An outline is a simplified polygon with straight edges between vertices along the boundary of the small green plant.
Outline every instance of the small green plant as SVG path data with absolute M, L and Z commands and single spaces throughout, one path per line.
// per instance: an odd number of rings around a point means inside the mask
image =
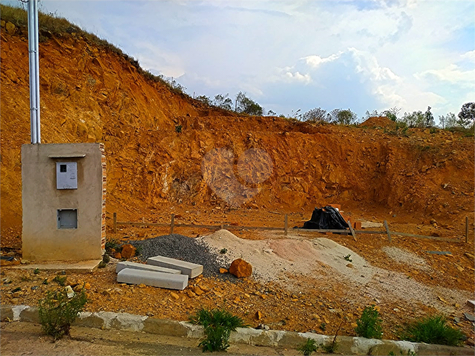
M 87 301 L 86 295 L 83 289 L 80 293 L 76 293 L 72 298 L 68 298 L 67 293 L 65 289 L 61 289 L 54 292 L 48 291 L 46 297 L 43 299 L 39 300 L 39 316 L 43 331 L 48 335 L 51 335 L 56 341 L 65 335 L 70 336 L 70 331 L 71 325 L 77 317 L 78 313 L 82 311 Z
M 222 254 L 226 254 L 227 253 L 227 249 L 225 248 L 224 248 L 220 250 L 221 255 Z
M 177 125 L 175 126 L 175 130 L 177 133 L 181 133 L 182 131 L 182 125 Z
M 445 317 L 440 315 L 433 315 L 413 322 L 407 325 L 406 329 L 400 334 L 400 339 L 416 342 L 420 342 L 453 346 L 457 346 L 461 344 L 465 336 L 460 329 L 457 329 L 447 325 L 447 321 Z
M 339 325 L 335 333 L 335 335 L 331 343 L 322 345 L 323 350 L 328 353 L 332 353 L 331 354 L 335 353 L 338 348 L 339 344 L 338 345 L 337 339 L 338 333 L 343 323 L 343 320 L 342 320 Z
M 42 284 L 47 285 L 49 284 L 48 280 L 49 279 L 45 278 L 42 283 Z
M 108 264 L 103 261 L 100 261 L 99 265 L 98 263 L 98 268 L 105 268 L 107 265 Z
M 382 339 L 382 328 L 381 324 L 382 320 L 379 316 L 379 312 L 375 309 L 374 304 L 373 306 L 369 306 L 364 309 L 361 317 L 357 321 L 357 326 L 355 329 L 356 334 L 363 337 L 368 338 L 373 338 Z
M 326 323 L 324 322 L 323 321 L 320 325 L 320 329 L 323 331 L 326 331 Z
M 212 352 L 215 351 L 225 351 L 229 346 L 228 342 L 231 331 L 235 331 L 237 327 L 247 327 L 239 317 L 235 316 L 224 310 L 216 309 L 212 310 L 200 309 L 195 315 L 190 317 L 190 321 L 195 324 L 203 325 L 206 338 L 198 345 L 203 348 L 203 352 L 208 351 Z
M 114 238 L 110 239 L 108 239 L 105 244 L 105 248 L 107 252 L 109 252 L 113 249 L 120 252 L 121 245 L 118 239 Z
M 308 356 L 317 351 L 317 346 L 315 340 L 308 338 L 304 344 L 300 346 L 297 350 L 302 352 L 304 356 Z
M 18 287 L 16 288 L 11 291 L 11 293 L 15 293 L 16 292 L 21 291 L 21 287 Z
M 61 277 L 58 275 L 52 280 L 57 283 L 61 286 L 65 286 L 66 281 L 67 277 Z
M 33 273 L 35 274 L 39 274 L 40 272 L 41 271 L 37 268 L 36 267 Z
M 344 256 L 344 259 L 347 261 L 352 262 L 351 255 L 352 254 L 347 254 L 349 255 Z

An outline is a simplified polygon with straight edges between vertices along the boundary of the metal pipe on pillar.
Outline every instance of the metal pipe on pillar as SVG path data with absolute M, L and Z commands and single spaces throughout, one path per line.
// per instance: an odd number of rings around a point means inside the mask
M 40 114 L 40 100 L 39 77 L 39 51 L 38 20 L 37 0 L 28 0 L 28 31 L 29 53 L 29 73 L 30 95 L 30 111 L 31 133 L 31 144 L 37 144 L 41 143 Z

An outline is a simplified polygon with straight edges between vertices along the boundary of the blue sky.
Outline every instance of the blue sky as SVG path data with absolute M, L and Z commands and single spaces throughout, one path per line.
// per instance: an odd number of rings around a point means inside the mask
M 232 98 L 241 90 L 266 109 L 286 116 L 300 109 L 302 113 L 318 106 L 326 110 L 351 108 L 361 118 L 366 111 L 383 110 L 394 107 L 401 108 L 401 114 L 418 110 L 425 111 L 430 105 L 435 118 L 450 112 L 457 114 L 464 102 L 475 101 L 475 0 L 365 0 L 357 1 L 343 0 L 321 1 L 317 0 L 271 1 L 222 0 L 128 1 L 56 1 L 40 0 L 39 10 L 54 13 L 107 40 L 138 60 L 143 68 L 176 80 L 185 87 L 188 94 L 212 96 L 229 93 Z

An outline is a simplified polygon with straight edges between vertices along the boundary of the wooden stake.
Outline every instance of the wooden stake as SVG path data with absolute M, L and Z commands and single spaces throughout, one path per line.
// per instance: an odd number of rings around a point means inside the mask
M 386 230 L 387 236 L 388 234 L 388 239 L 390 243 L 392 242 L 391 235 L 388 225 L 388 224 L 386 220 L 384 220 L 384 225 Z
M 285 214 L 284 223 L 284 233 L 287 237 L 288 233 L 288 216 L 289 215 Z
M 173 234 L 174 228 L 174 226 L 175 214 L 172 214 L 171 217 L 170 232 L 170 234 Z
M 468 215 L 465 220 L 465 228 L 466 226 L 465 233 L 465 243 L 469 243 L 468 242 L 469 226 Z
M 117 213 L 114 212 L 113 215 L 113 232 L 116 233 L 117 233 Z
M 355 231 L 354 232 L 352 225 L 351 227 L 351 223 L 349 219 L 348 223 L 351 234 L 353 237 L 355 241 L 357 241 Z

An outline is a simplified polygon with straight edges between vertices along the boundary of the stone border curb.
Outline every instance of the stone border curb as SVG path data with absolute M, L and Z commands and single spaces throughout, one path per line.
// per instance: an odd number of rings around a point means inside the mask
M 202 326 L 194 325 L 187 322 L 153 318 L 125 313 L 103 312 L 81 312 L 79 317 L 73 325 L 78 326 L 102 329 L 114 329 L 127 331 L 144 332 L 152 334 L 199 339 L 204 337 L 204 331 Z M 338 336 L 337 340 L 338 346 L 337 353 L 348 355 L 387 355 L 391 353 L 398 355 L 409 355 L 414 354 L 421 355 L 475 355 L 472 347 L 457 347 L 419 343 L 404 341 L 369 339 L 360 337 Z M 230 343 L 258 346 L 290 348 L 296 348 L 302 345 L 308 339 L 313 339 L 318 346 L 330 344 L 333 340 L 333 336 L 310 333 L 303 333 L 275 330 L 260 330 L 248 328 L 240 328 L 230 334 Z M 1 305 L 0 310 L 1 320 L 39 323 L 38 308 L 24 305 L 17 305 L 13 306 Z

